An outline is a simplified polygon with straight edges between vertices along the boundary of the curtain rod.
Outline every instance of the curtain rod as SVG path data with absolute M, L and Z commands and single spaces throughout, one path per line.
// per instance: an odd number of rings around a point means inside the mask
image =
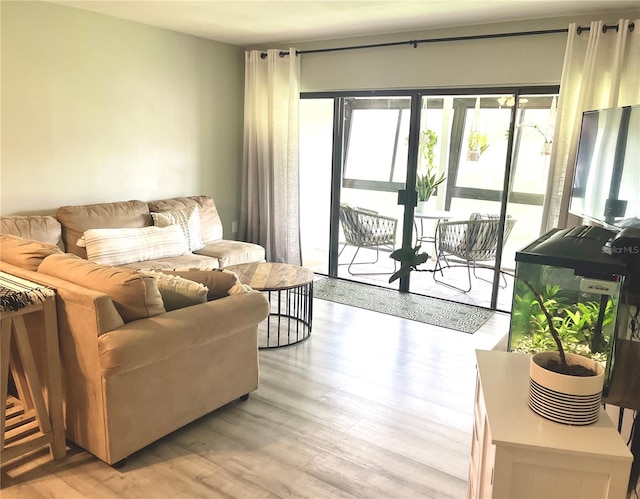
M 604 24 L 602 28 L 602 32 L 605 33 L 609 30 L 614 28 L 617 33 L 619 30 L 619 26 L 618 24 L 612 25 L 608 25 Z M 585 31 L 590 31 L 590 27 L 584 27 L 578 26 L 576 31 L 578 35 Z M 628 28 L 630 32 L 634 31 L 635 25 L 632 21 L 630 24 L 629 22 Z
M 569 32 L 567 27 L 562 29 L 554 29 L 533 31 L 502 33 L 439 38 L 429 39 L 407 40 L 403 41 L 361 45 L 318 49 L 300 50 L 296 50 L 296 55 L 304 54 L 321 53 L 386 47 L 407 45 L 411 45 L 414 49 L 420 44 L 429 43 L 459 41 L 475 40 L 499 38 L 515 37 L 564 33 Z M 616 25 L 603 25 L 603 32 L 605 33 L 610 29 L 616 29 L 617 32 L 620 26 Z M 590 27 L 579 27 L 577 29 L 578 36 L 584 31 L 589 31 Z M 289 55 L 289 51 L 280 51 L 278 56 L 282 57 Z M 634 31 L 634 23 L 629 23 L 629 30 Z M 268 54 L 262 53 L 261 58 L 266 58 Z

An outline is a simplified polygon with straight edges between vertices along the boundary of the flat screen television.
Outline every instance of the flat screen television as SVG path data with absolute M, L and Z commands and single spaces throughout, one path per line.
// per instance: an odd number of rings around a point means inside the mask
M 583 112 L 569 211 L 573 214 L 588 220 L 598 222 L 607 227 L 640 227 L 640 105 L 588 111 Z

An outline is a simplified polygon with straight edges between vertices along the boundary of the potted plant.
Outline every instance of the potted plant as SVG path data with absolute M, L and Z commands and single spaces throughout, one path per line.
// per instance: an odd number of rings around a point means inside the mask
M 426 173 L 417 177 L 416 181 L 416 185 L 418 200 L 419 203 L 424 203 L 428 202 L 432 195 L 437 194 L 437 186 L 441 184 L 446 178 L 444 173 L 439 175 L 435 169 L 428 169 Z
M 596 360 L 574 353 L 566 352 L 561 339 L 570 322 L 564 317 L 553 317 L 553 313 L 559 310 L 551 306 L 554 302 L 546 299 L 528 281 L 508 272 L 500 270 L 504 274 L 511 275 L 529 290 L 542 316 L 538 319 L 543 326 L 542 330 L 550 335 L 556 350 L 537 353 L 532 356 L 530 367 L 529 405 L 532 410 L 543 417 L 563 424 L 582 425 L 594 423 L 599 416 L 604 380 L 604 369 L 601 363 Z M 401 268 L 389 278 L 390 283 L 414 271 L 433 273 L 433 269 L 418 268 L 429 259 L 429 255 L 420 251 L 421 245 L 414 248 L 408 247 L 401 248 L 390 254 L 392 258 L 401 264 Z M 574 313 L 572 321 L 587 320 Z
M 473 161 L 477 161 L 482 153 L 486 150 L 488 146 L 487 139 L 487 135 L 474 130 L 471 130 L 469 134 L 468 141 L 468 151 L 467 156 L 468 160 Z
M 444 173 L 438 174 L 438 168 L 435 164 L 435 147 L 438 141 L 438 135 L 431 129 L 422 130 L 419 148 L 421 158 L 426 164 L 426 171 L 422 174 L 419 173 L 416 179 L 416 186 L 418 203 L 426 203 L 433 195 L 437 193 L 437 188 L 446 178 Z M 419 204 L 418 211 L 424 211 L 424 206 Z

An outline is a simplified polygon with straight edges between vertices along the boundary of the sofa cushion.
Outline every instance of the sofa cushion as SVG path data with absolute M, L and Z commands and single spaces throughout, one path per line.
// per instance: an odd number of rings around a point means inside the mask
M 247 290 L 239 280 L 236 274 L 228 270 L 214 269 L 184 268 L 176 268 L 174 269 L 163 269 L 161 272 L 173 276 L 178 276 L 188 280 L 200 283 L 208 288 L 207 299 L 209 301 L 225 297 L 231 295 L 246 292 Z
M 8 234 L 4 234 L 0 236 L 0 258 L 1 260 L 26 270 L 37 271 L 39 266 L 46 257 L 53 254 L 61 254 L 62 252 L 57 245 L 26 239 Z
M 81 247 L 85 246 L 88 259 L 100 264 L 111 265 L 117 265 L 183 255 L 189 253 L 188 244 L 180 227 L 176 225 L 171 225 L 164 227 L 157 227 L 153 226 L 137 228 L 90 229 L 84 232 L 83 236 L 76 244 Z
M 0 234 L 8 234 L 24 238 L 57 245 L 60 249 L 64 250 L 61 235 L 61 226 L 55 217 L 46 215 L 34 215 L 32 216 L 10 216 L 0 217 Z
M 212 241 L 222 239 L 223 235 L 223 230 L 222 223 L 213 199 L 207 196 L 192 196 L 188 197 L 179 197 L 161 200 L 152 201 L 147 204 L 151 212 L 161 212 L 187 208 L 194 205 L 198 206 L 201 225 L 201 236 L 205 244 Z
M 246 263 L 261 262 L 265 261 L 265 249 L 261 246 L 256 244 L 232 240 L 221 240 L 223 239 L 207 243 L 204 248 L 194 252 L 199 255 L 203 255 L 219 259 L 220 269 L 228 266 Z
M 70 254 L 54 254 L 45 258 L 38 268 L 38 272 L 74 283 L 96 291 L 102 292 L 110 296 L 117 310 L 124 321 L 128 322 L 161 314 L 165 312 L 161 296 L 154 278 L 132 270 L 98 264 Z
M 141 273 L 152 276 L 155 280 L 163 300 L 164 306 L 167 311 L 170 311 L 207 302 L 207 296 L 208 290 L 206 286 L 197 282 L 182 278 L 176 275 L 171 275 L 150 270 L 142 270 Z
M 59 207 L 56 213 L 56 217 L 62 226 L 62 236 L 66 251 L 87 258 L 86 250 L 76 244 L 86 230 L 100 228 L 118 228 L 151 226 L 152 222 L 147 203 L 137 200 L 130 201 Z
M 193 206 L 184 209 L 162 212 L 150 212 L 155 226 L 164 227 L 171 225 L 179 225 L 184 234 L 189 246 L 189 251 L 193 252 L 204 247 L 201 234 L 201 224 L 199 214 L 198 206 Z

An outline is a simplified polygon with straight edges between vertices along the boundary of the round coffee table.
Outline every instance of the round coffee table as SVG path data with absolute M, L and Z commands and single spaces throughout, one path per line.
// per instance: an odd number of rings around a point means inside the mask
M 269 300 L 270 310 L 270 315 L 259 327 L 258 344 L 259 348 L 272 348 L 296 344 L 310 337 L 312 326 L 313 283 L 314 275 L 312 271 L 300 266 L 278 263 L 263 262 L 233 265 L 225 268 L 236 274 L 241 282 L 258 291 L 264 292 Z

